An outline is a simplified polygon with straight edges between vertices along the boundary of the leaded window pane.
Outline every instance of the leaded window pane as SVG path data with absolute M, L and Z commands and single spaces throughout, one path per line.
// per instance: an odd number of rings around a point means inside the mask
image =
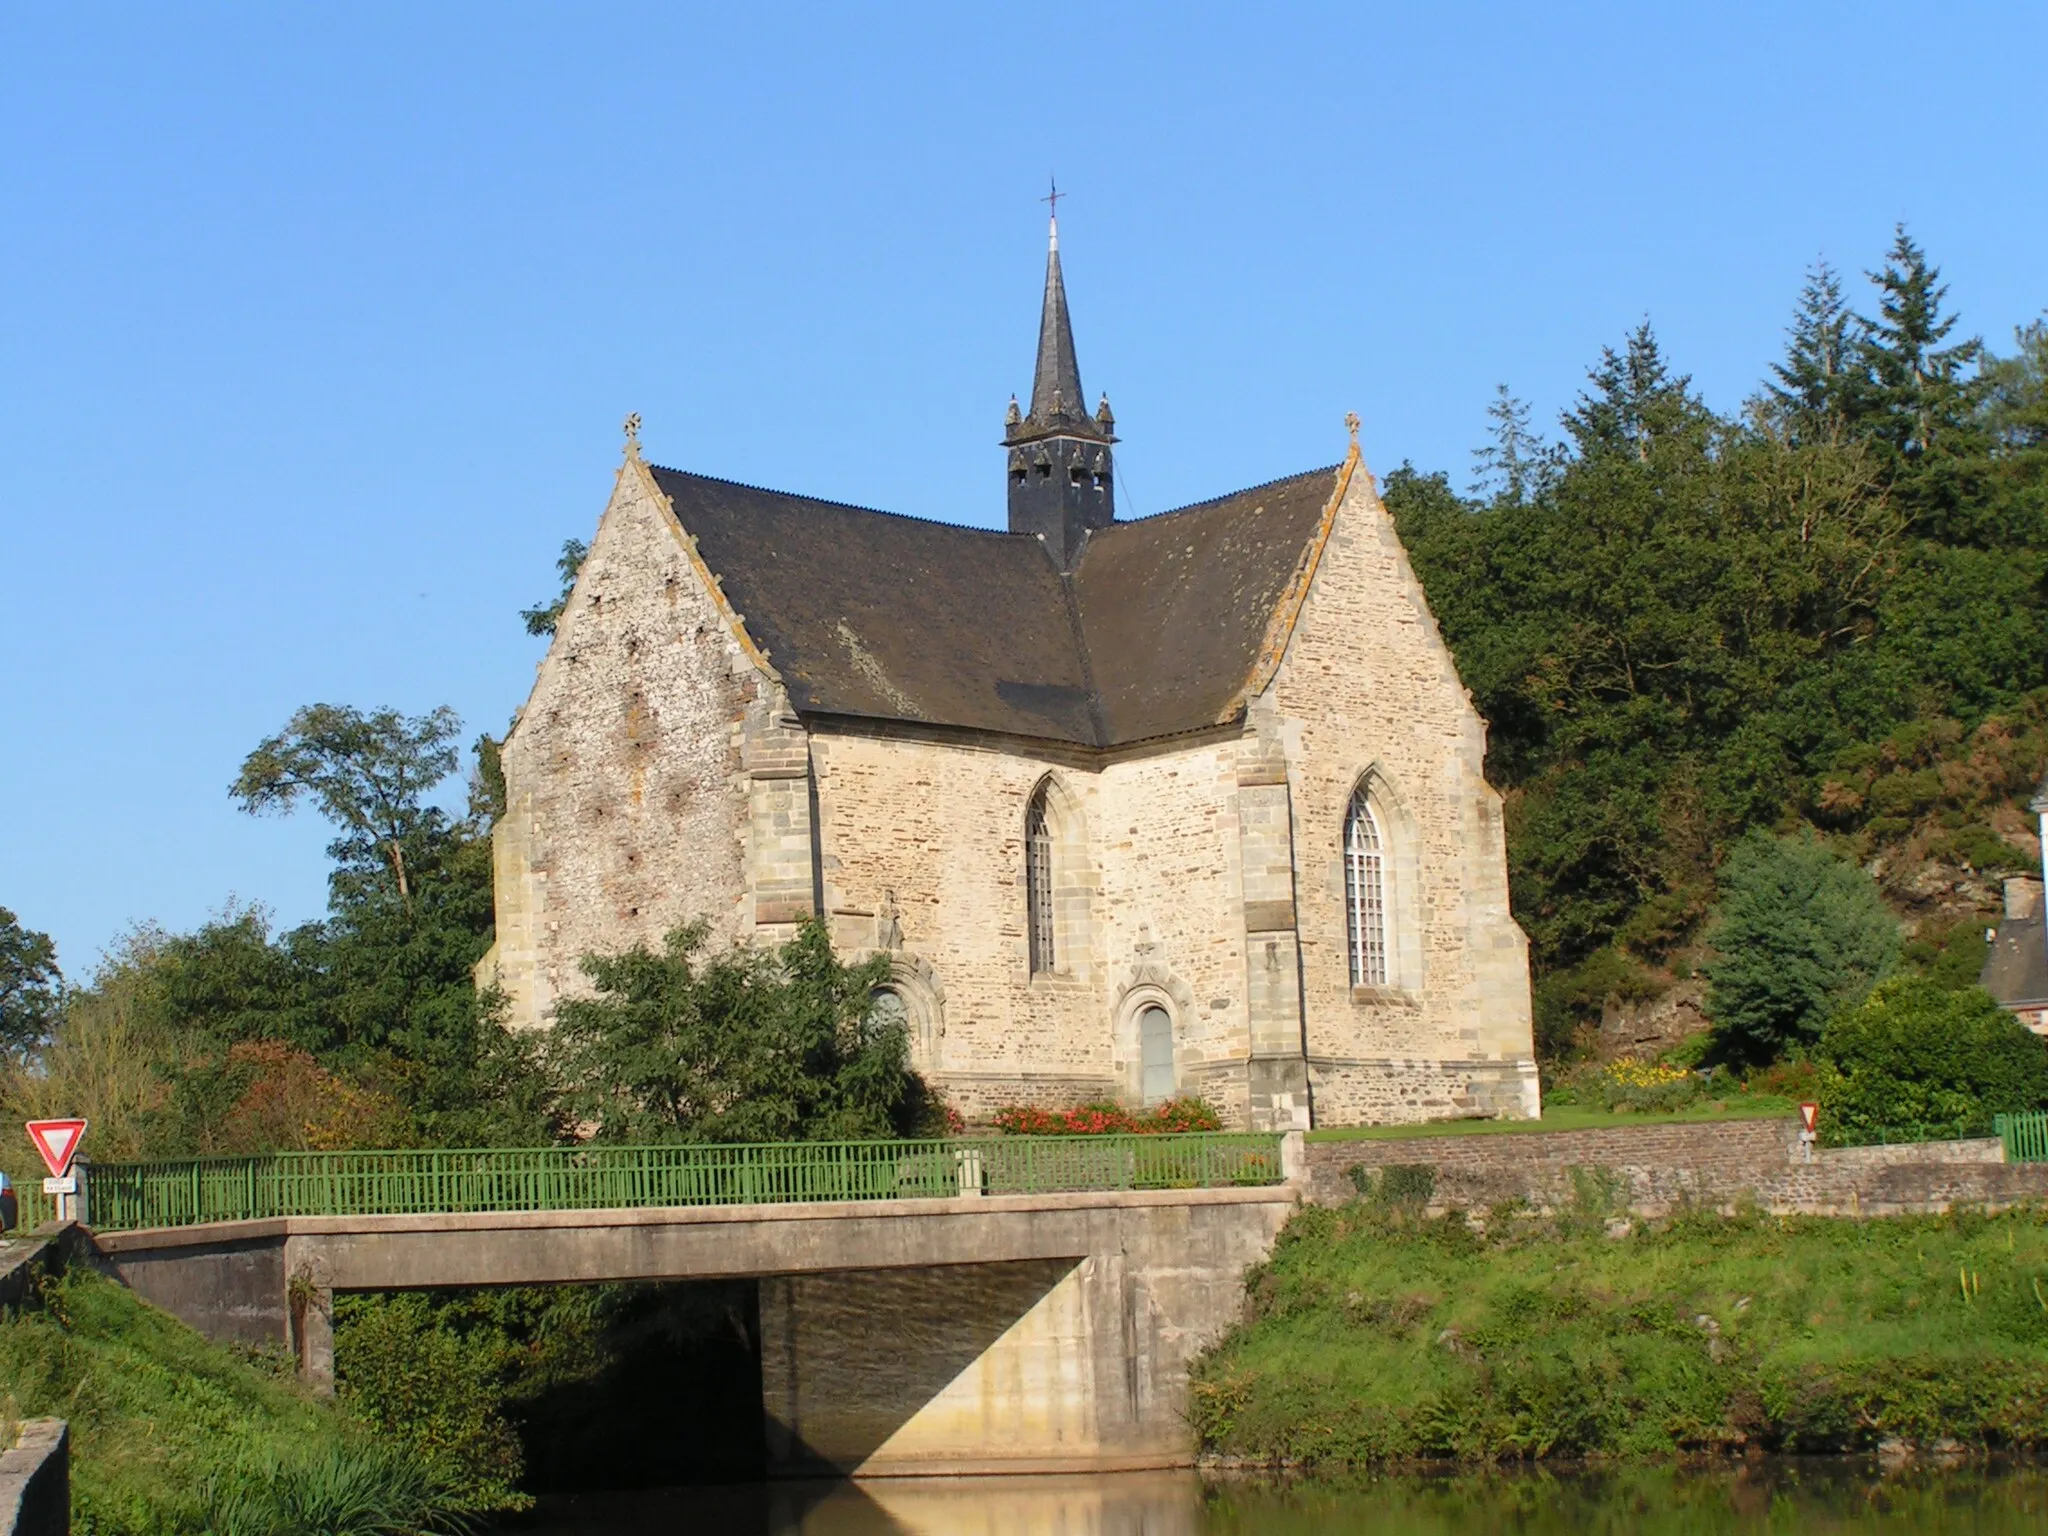
M 1026 840 L 1027 910 L 1031 970 L 1034 974 L 1052 972 L 1055 968 L 1052 861 L 1052 838 L 1049 828 L 1044 795 L 1042 790 L 1033 800 L 1027 817 Z
M 1384 986 L 1387 982 L 1387 941 L 1382 842 L 1374 814 L 1362 790 L 1352 797 L 1345 822 L 1344 841 L 1348 943 L 1351 981 L 1354 986 Z

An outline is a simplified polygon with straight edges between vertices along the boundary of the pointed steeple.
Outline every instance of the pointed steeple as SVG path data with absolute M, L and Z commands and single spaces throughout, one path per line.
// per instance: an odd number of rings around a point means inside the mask
M 1048 261 L 1039 340 L 1029 416 L 1033 423 L 1046 427 L 1087 421 L 1085 399 L 1081 384 L 1059 253 L 1056 214 L 1050 222 Z
M 1020 415 L 1014 396 L 1006 416 L 1003 443 L 1008 451 L 1010 531 L 1040 535 L 1062 570 L 1073 570 L 1088 532 L 1113 522 L 1113 420 L 1106 397 L 1091 416 L 1083 394 L 1061 264 L 1056 213 L 1050 223 L 1047 268 L 1035 371 L 1029 411 Z

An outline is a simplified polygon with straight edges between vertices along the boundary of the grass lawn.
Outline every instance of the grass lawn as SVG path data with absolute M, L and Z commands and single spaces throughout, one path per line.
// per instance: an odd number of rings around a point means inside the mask
M 1310 1142 L 1423 1138 L 1438 1136 L 1520 1134 L 1672 1123 L 1705 1122 L 1721 1120 L 1793 1117 L 1798 1110 L 1794 1101 L 1762 1094 L 1713 1101 L 1670 1112 L 1616 1112 L 1572 1106 L 1548 1107 L 1540 1120 L 1462 1120 L 1375 1126 L 1326 1128 L 1307 1133 Z

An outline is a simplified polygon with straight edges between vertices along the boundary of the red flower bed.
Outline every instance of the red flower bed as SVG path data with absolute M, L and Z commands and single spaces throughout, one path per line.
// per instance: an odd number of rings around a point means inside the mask
M 1078 1135 L 1179 1133 L 1217 1131 L 1222 1128 L 1218 1113 L 1198 1097 L 1169 1100 L 1149 1112 L 1135 1113 L 1120 1105 L 1106 1101 L 1060 1110 L 1031 1107 L 1006 1108 L 994 1116 L 995 1128 L 1007 1135 Z

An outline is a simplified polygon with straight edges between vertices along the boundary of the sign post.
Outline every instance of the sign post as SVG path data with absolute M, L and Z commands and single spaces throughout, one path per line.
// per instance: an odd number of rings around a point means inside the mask
M 1800 1104 L 1799 1109 L 1802 1127 L 1800 1138 L 1804 1148 L 1805 1160 L 1812 1161 L 1813 1147 L 1817 1140 L 1817 1121 L 1819 1105 L 1815 1102 L 1807 1101 Z
M 51 1173 L 43 1182 L 44 1193 L 56 1196 L 58 1221 L 83 1221 L 85 1217 L 81 1180 L 71 1169 L 88 1122 L 80 1118 L 26 1121 L 28 1135 Z

